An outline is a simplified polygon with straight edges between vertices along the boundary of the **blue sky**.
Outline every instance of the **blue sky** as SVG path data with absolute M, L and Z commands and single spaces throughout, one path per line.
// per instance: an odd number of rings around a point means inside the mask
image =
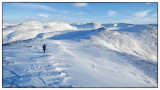
M 3 23 L 19 23 L 29 21 L 38 21 L 42 22 L 51 21 L 59 21 L 69 23 L 86 23 L 90 22 L 109 23 L 125 23 L 144 24 L 156 24 L 157 22 L 157 3 L 117 3 L 113 2 L 115 3 L 3 3 Z

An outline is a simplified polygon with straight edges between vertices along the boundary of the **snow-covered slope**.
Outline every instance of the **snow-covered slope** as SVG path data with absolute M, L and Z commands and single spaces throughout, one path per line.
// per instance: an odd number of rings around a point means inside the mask
M 13 42 L 19 40 L 23 40 L 36 38 L 37 35 L 41 34 L 45 34 L 53 36 L 54 34 L 55 36 L 55 32 L 63 31 L 68 30 L 77 30 L 77 28 L 70 25 L 66 23 L 59 22 L 53 21 L 55 22 L 45 22 L 47 23 L 34 21 L 30 21 L 28 22 L 23 23 L 16 25 L 12 25 L 12 26 L 7 28 L 6 23 L 4 26 L 5 28 L 3 30 L 3 43 L 8 43 Z M 45 35 L 44 35 L 43 39 L 44 38 L 48 37 Z
M 97 46 L 97 45 L 106 47 L 111 49 L 114 50 L 121 52 L 126 52 L 130 54 L 145 58 L 145 59 L 149 59 L 155 61 L 157 60 L 157 29 L 156 27 L 152 27 L 147 25 L 134 25 L 136 26 L 121 28 L 122 29 L 113 30 L 107 31 L 109 30 L 104 30 L 97 34 L 98 35 L 93 36 L 92 35 L 90 40 L 85 40 L 90 42 L 90 44 Z
M 77 30 L 77 28 L 70 25 L 69 24 L 55 21 L 53 22 L 47 22 L 43 23 L 44 25 L 44 27 L 43 25 L 44 29 L 50 29 L 52 31 L 53 30 L 54 31 L 58 30 L 56 31 L 65 30 Z
M 157 87 L 157 29 L 156 25 L 147 25 L 113 24 L 113 26 L 104 26 L 103 24 L 99 24 L 96 28 L 92 26 L 74 25 L 70 25 L 66 23 L 58 22 L 39 22 L 31 21 L 33 22 L 28 22 L 10 26 L 6 26 L 3 30 L 3 87 Z M 47 45 L 46 53 L 43 53 L 42 47 L 43 43 Z

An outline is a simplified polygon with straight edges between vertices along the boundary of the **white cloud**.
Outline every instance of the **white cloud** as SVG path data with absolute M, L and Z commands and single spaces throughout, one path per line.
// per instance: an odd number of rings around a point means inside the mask
M 41 13 L 37 14 L 37 15 L 41 17 L 47 18 L 51 15 L 48 14 Z
M 142 24 L 150 24 L 157 23 L 157 18 L 153 18 L 158 15 L 156 13 L 151 15 L 149 15 L 147 14 L 153 10 L 144 10 L 146 11 L 141 11 L 133 13 L 132 12 L 132 16 L 129 16 L 125 19 L 119 21 L 119 22 L 128 23 Z
M 144 10 L 146 11 L 142 11 L 133 13 L 136 18 L 139 18 L 147 16 L 148 13 L 152 11 L 150 10 Z
M 116 12 L 112 10 L 108 11 L 108 13 L 109 16 L 113 16 L 118 12 Z
M 14 3 L 11 5 L 14 5 L 20 7 L 31 8 L 36 9 L 40 9 L 44 10 L 58 12 L 62 12 L 60 11 L 55 9 L 41 4 L 29 3 Z
M 132 18 L 128 19 L 130 18 L 121 20 L 119 22 L 123 23 L 127 23 L 140 24 L 153 24 L 157 23 L 157 19 L 155 18 L 150 18 L 146 17 L 148 18 Z
M 152 4 L 150 3 L 145 3 L 148 4 Z
M 138 19 L 135 19 L 136 23 L 143 24 L 148 24 L 157 23 L 157 19 L 151 18 L 142 18 Z
M 80 16 L 86 14 L 83 12 L 78 12 L 73 15 L 77 16 Z
M 87 3 L 74 3 L 74 6 L 79 7 L 83 7 L 87 6 Z
M 157 17 L 157 14 L 153 14 L 152 17 Z

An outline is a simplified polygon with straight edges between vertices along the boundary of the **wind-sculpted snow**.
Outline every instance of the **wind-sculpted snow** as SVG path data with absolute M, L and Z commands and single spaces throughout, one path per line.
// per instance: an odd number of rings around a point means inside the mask
M 157 72 L 157 29 L 156 25 L 139 25 L 118 23 L 116 24 L 99 24 L 95 27 L 92 25 L 84 24 L 70 25 L 66 23 L 58 22 L 37 22 L 33 21 L 14 25 L 5 24 L 3 31 L 3 83 L 3 87 L 157 87 Z M 45 54 L 43 51 L 41 46 L 45 43 L 47 48 Z
M 157 62 L 157 29 L 156 27 L 152 27 L 145 25 L 135 25 L 137 26 L 123 28 L 115 30 L 109 30 L 111 31 L 106 30 L 102 31 L 96 35 L 95 36 L 91 36 L 91 39 L 87 41 L 89 41 L 92 45 L 98 46 L 97 45 L 106 47 L 111 49 L 114 50 L 122 52 L 126 52 L 130 54 L 145 58 L 146 59 L 152 60 L 156 62 Z

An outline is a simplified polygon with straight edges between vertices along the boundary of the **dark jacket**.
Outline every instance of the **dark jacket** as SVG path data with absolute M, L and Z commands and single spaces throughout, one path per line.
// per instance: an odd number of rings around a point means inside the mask
M 44 49 L 46 49 L 46 45 L 44 43 L 43 48 Z

